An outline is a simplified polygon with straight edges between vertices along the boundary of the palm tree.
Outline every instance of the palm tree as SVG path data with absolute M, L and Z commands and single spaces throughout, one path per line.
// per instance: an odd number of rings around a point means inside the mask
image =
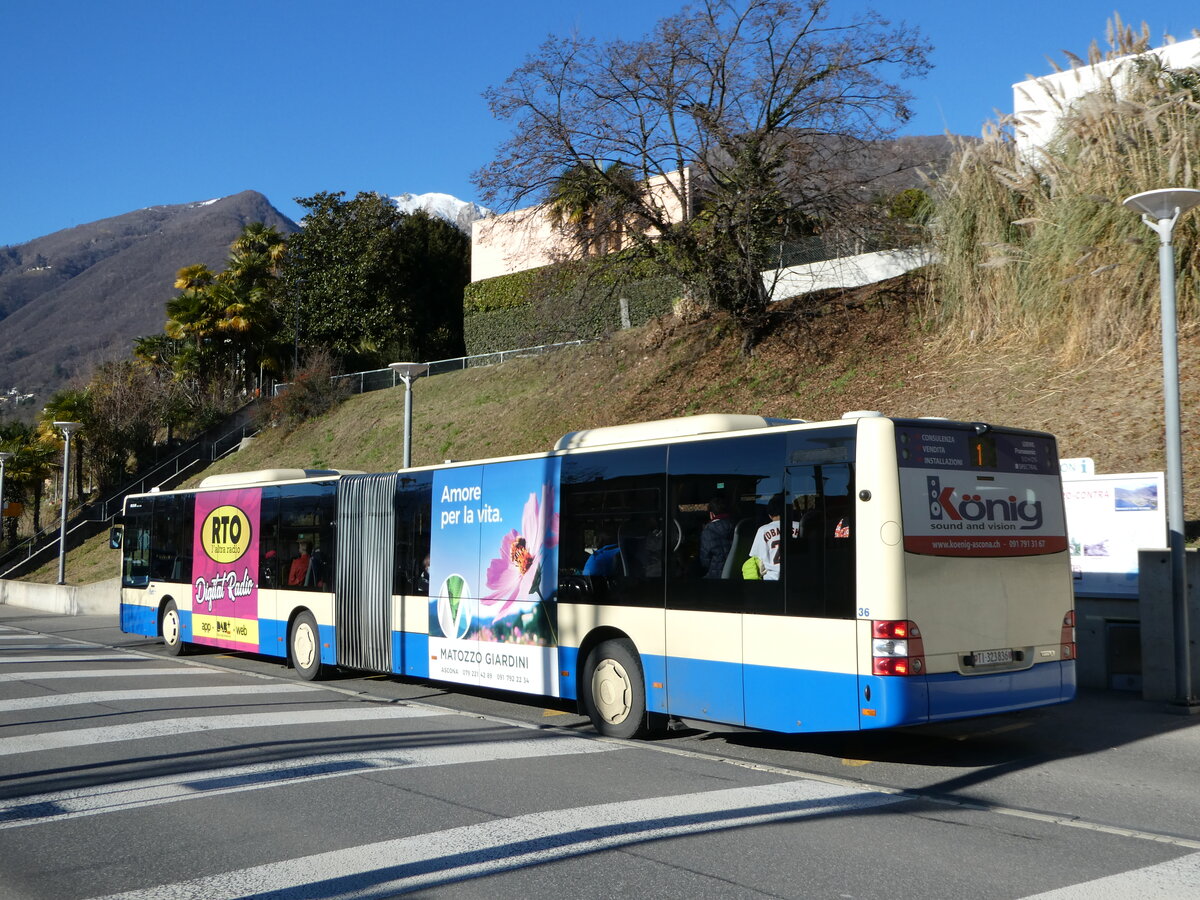
M 286 248 L 286 238 L 273 226 L 266 226 L 261 222 L 254 222 L 245 226 L 241 234 L 231 245 L 231 254 L 227 263 L 225 274 L 251 286 L 260 286 L 275 279 Z
M 46 436 L 44 440 L 53 443 L 61 450 L 62 442 L 52 424 L 56 421 L 73 421 L 82 423 L 84 427 L 73 438 L 75 471 L 76 497 L 83 498 L 83 468 L 88 426 L 92 414 L 90 398 L 87 389 L 68 388 L 56 392 L 48 401 L 42 412 L 42 429 Z M 69 477 L 69 473 L 64 473 L 64 478 Z
M 201 289 L 210 285 L 216 280 L 216 275 L 205 264 L 195 264 L 179 269 L 173 286 L 178 290 L 185 291 Z
M 617 161 L 602 168 L 598 162 L 576 164 L 565 171 L 552 183 L 545 203 L 547 216 L 554 227 L 572 234 L 585 256 L 602 255 L 619 248 L 624 231 L 630 226 L 629 213 L 643 189 L 632 169 Z

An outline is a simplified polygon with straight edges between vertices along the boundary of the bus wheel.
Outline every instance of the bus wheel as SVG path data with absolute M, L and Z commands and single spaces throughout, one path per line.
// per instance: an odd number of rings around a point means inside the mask
M 311 612 L 303 611 L 297 616 L 292 625 L 289 645 L 292 665 L 301 679 L 308 681 L 316 680 L 321 676 L 322 668 L 320 653 L 320 640 L 318 626 Z
M 604 735 L 624 739 L 633 738 L 642 732 L 645 721 L 645 690 L 641 664 L 634 647 L 627 639 L 601 641 L 588 655 L 585 667 L 584 702 L 585 708 L 596 730 Z
M 185 643 L 182 638 L 182 629 L 180 616 L 175 601 L 169 600 L 163 610 L 161 621 L 161 634 L 166 652 L 170 655 L 177 656 L 185 651 Z

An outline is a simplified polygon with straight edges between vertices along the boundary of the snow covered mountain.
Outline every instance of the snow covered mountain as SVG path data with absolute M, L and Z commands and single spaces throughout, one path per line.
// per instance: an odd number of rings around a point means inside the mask
M 473 202 L 460 200 L 448 194 L 432 192 L 418 195 L 406 193 L 391 198 L 402 212 L 411 212 L 417 209 L 421 209 L 454 225 L 469 235 L 471 231 L 471 222 L 492 215 L 492 211 Z

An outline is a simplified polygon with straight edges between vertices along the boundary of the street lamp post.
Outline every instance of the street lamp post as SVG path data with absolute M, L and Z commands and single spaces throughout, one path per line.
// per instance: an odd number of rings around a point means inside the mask
M 1160 236 L 1159 261 L 1164 397 L 1166 440 L 1169 545 L 1174 628 L 1176 703 L 1190 711 L 1200 706 L 1194 692 L 1191 670 L 1184 523 L 1184 501 L 1174 253 L 1171 238 L 1174 227 L 1180 215 L 1200 203 L 1200 190 L 1183 188 L 1149 190 L 1126 198 L 1122 205 L 1141 214 L 1143 222 Z
M 82 426 L 80 422 L 56 421 L 52 423 L 61 430 L 64 436 L 64 452 L 62 502 L 60 514 L 59 561 L 57 584 L 65 585 L 66 540 L 67 510 L 69 496 L 71 435 Z
M 3 512 L 5 508 L 4 495 L 5 465 L 7 461 L 14 455 L 10 452 L 4 451 L 0 451 L 0 542 L 3 542 Z
M 389 364 L 389 368 L 402 380 L 405 386 L 404 430 L 403 453 L 403 468 L 408 469 L 411 465 L 412 406 L 411 396 L 413 380 L 428 370 L 428 363 L 398 362 Z

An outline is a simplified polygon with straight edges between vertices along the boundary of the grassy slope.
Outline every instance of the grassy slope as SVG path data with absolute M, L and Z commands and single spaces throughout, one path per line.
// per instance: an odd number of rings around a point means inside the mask
M 836 418 L 848 410 L 873 409 L 899 416 L 931 415 L 1048 430 L 1059 436 L 1061 456 L 1093 456 L 1098 473 L 1162 470 L 1161 362 L 1156 346 L 1128 357 L 1096 359 L 1069 371 L 1016 346 L 948 347 L 916 326 L 901 280 L 855 292 L 820 319 L 805 318 L 782 303 L 770 334 L 749 360 L 738 356 L 739 336 L 723 317 L 686 324 L 669 318 L 588 346 L 415 382 L 413 465 L 549 450 L 566 431 L 695 413 L 740 412 L 815 420 Z M 398 468 L 402 459 L 403 389 L 393 389 L 353 397 L 328 416 L 286 433 L 268 428 L 249 447 L 213 465 L 204 474 L 278 467 L 322 467 L 382 471 Z M 1200 428 L 1199 350 L 1194 339 L 1182 341 L 1185 472 L 1200 473 L 1200 449 L 1188 444 Z M 93 544 L 72 553 L 67 570 L 70 583 L 84 583 L 115 575 L 114 554 Z M 31 580 L 54 581 L 57 564 L 42 569 Z M 1191 496 L 1188 506 L 1189 519 L 1200 518 L 1200 497 Z

